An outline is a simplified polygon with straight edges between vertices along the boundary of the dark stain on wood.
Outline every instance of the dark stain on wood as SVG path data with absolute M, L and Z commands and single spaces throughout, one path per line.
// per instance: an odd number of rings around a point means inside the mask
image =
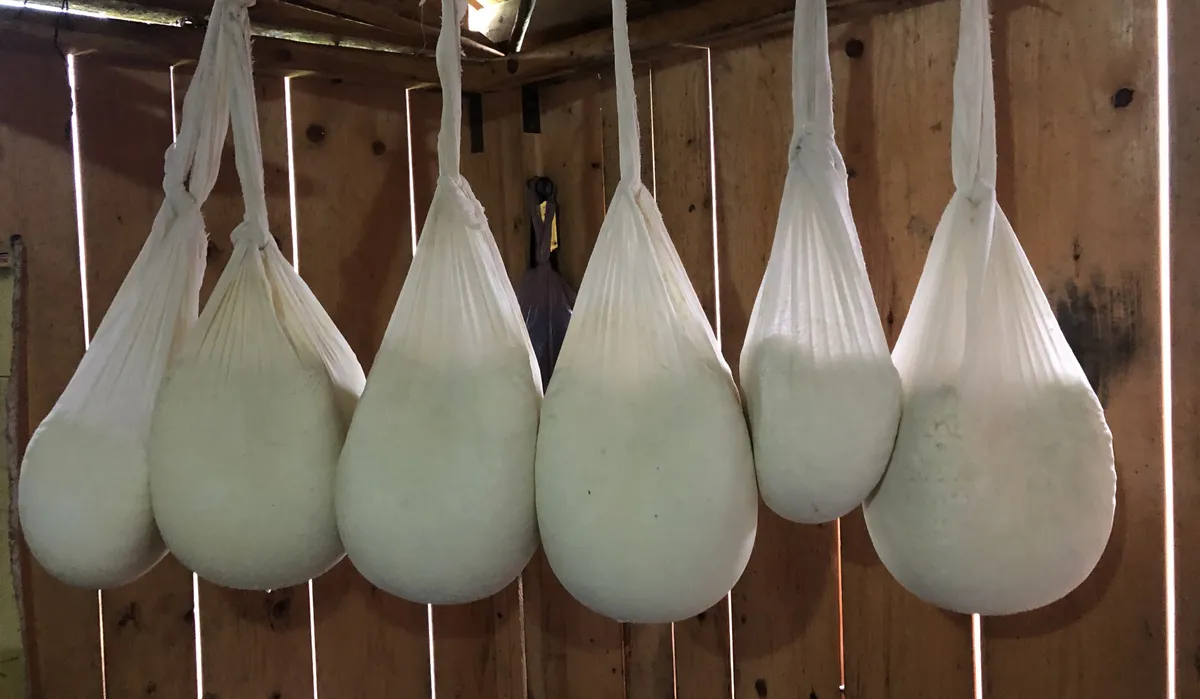
M 312 143 L 317 144 L 323 142 L 327 134 L 325 128 L 319 124 L 310 124 L 305 131 L 306 138 Z
M 1115 92 L 1112 99 L 1113 108 L 1122 109 L 1128 107 L 1133 101 L 1136 90 L 1126 87 L 1122 87 Z
M 755 692 L 758 697 L 768 697 L 768 690 L 766 681 L 762 678 L 757 678 L 754 683 Z
M 1093 274 L 1088 285 L 1081 286 L 1073 280 L 1067 281 L 1059 293 L 1052 294 L 1052 304 L 1057 320 L 1068 343 L 1073 350 L 1102 404 L 1106 407 L 1112 382 L 1124 374 L 1140 349 L 1141 315 L 1140 302 L 1141 296 L 1140 279 L 1127 275 L 1114 284 L 1109 286 L 1103 274 Z
M 285 628 L 290 620 L 290 614 L 292 603 L 290 595 L 276 599 L 270 603 L 269 610 L 269 618 L 271 629 L 278 629 Z
M 932 241 L 935 229 L 935 227 L 920 217 L 911 215 L 906 225 L 906 229 L 909 235 L 919 240 L 924 246 L 928 246 Z
M 136 601 L 127 607 L 122 614 L 117 623 L 118 627 L 121 628 L 131 625 L 135 628 L 139 628 L 138 619 L 138 607 Z

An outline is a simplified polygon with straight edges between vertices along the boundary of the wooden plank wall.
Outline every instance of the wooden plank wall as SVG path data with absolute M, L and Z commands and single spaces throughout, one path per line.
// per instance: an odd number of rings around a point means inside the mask
M 1118 475 L 1117 512 L 1113 537 L 1094 575 L 1064 601 L 1039 612 L 983 622 L 987 694 L 998 699 L 1027 697 L 1050 688 L 1064 696 L 1162 696 L 1166 690 L 1165 559 L 1158 222 L 1155 9 L 1152 3 L 1127 3 L 1120 0 L 1060 0 L 1042 9 L 1006 2 L 996 6 L 996 36 L 1006 50 L 997 52 L 998 143 L 1008 157 L 1001 161 L 998 185 L 1000 199 L 1049 295 L 1064 332 L 1101 397 L 1113 433 Z
M 1200 429 L 1200 380 L 1195 363 L 1188 359 L 1200 355 L 1200 319 L 1195 310 L 1200 307 L 1200 276 L 1194 272 L 1200 255 L 1200 165 L 1200 83 L 1193 78 L 1200 73 L 1200 44 L 1191 39 L 1200 31 L 1200 6 L 1186 0 L 1173 0 L 1169 3 L 1171 126 L 1171 213 L 1170 264 L 1173 372 L 1174 522 L 1177 545 L 1176 575 L 1178 602 L 1176 617 L 1178 633 L 1176 659 L 1177 698 L 1200 699 L 1200 598 L 1192 592 L 1195 580 L 1200 580 L 1200 556 L 1193 542 L 1200 533 Z
M 201 584 L 199 610 L 193 610 L 191 576 L 170 559 L 141 582 L 104 594 L 105 666 L 109 696 L 188 696 L 195 691 L 194 622 L 200 620 L 205 691 L 221 699 L 322 696 L 450 697 L 457 699 L 702 699 L 793 697 L 812 699 L 959 699 L 973 695 L 974 677 L 970 619 L 933 610 L 901 589 L 878 563 L 859 513 L 822 528 L 791 525 L 762 508 L 757 546 L 745 575 L 724 603 L 675 626 L 625 627 L 586 610 L 566 593 L 539 552 L 519 582 L 485 603 L 445 609 L 427 610 L 380 593 L 344 562 L 312 585 L 313 616 L 306 588 L 238 595 Z M 1114 539 L 1096 574 L 1075 595 L 1041 612 L 982 623 L 984 695 L 991 699 L 1158 699 L 1166 696 L 1164 489 L 1162 443 L 1153 4 L 1102 0 L 993 0 L 1002 203 L 1105 406 L 1115 435 L 1120 483 Z M 402 283 L 437 179 L 434 151 L 440 96 L 387 85 L 308 77 L 259 81 L 259 99 L 273 231 L 368 368 Z M 637 68 L 644 171 L 698 294 L 734 369 L 774 231 L 790 133 L 789 38 L 749 46 L 691 51 Z M 935 226 L 951 194 L 949 140 L 958 5 L 944 2 L 831 29 L 839 139 L 849 167 L 852 204 L 885 329 L 894 341 L 904 320 Z M 71 104 L 63 59 L 55 51 L 0 50 L 0 233 L 26 235 L 29 261 L 29 419 L 33 426 L 50 407 L 84 349 L 69 123 Z M 464 130 L 463 168 L 485 208 L 513 281 L 527 268 L 528 245 L 523 185 L 533 175 L 549 175 L 558 184 L 561 271 L 578 285 L 618 176 L 611 76 L 598 74 L 538 88 L 535 111 L 517 90 L 482 95 L 483 131 Z M 162 66 L 118 67 L 88 55 L 77 60 L 88 297 L 93 328 L 143 239 L 159 201 L 163 149 L 170 140 L 170 73 Z M 99 699 L 102 691 L 96 597 L 58 586 L 26 558 L 24 585 L 33 696 L 44 699 Z M 1194 419 L 1200 399 L 1191 383 L 1176 381 L 1176 487 L 1180 536 L 1197 530 Z M 242 212 L 231 160 L 205 212 L 213 239 L 207 290 L 228 254 L 228 233 Z M 1180 594 L 1179 696 L 1200 699 L 1195 601 Z M 1183 378 L 1200 351 L 1188 311 L 1200 298 L 1193 283 L 1176 289 L 1175 376 Z M 1181 271 L 1194 259 L 1195 198 L 1177 193 L 1173 261 Z M 1177 80 L 1176 133 L 1196 131 L 1195 81 Z M 1196 140 L 1178 135 L 1175 182 L 1196 187 Z M 1172 19 L 1180 36 L 1200 30 L 1200 14 L 1182 1 Z M 1182 76 L 1200 57 L 1180 40 L 1173 59 Z M 1181 580 L 1195 579 L 1197 557 L 1180 555 Z M 177 103 L 187 76 L 176 75 Z
M 90 325 L 94 333 L 145 239 L 163 199 L 161 167 L 164 152 L 173 139 L 171 73 L 157 69 L 115 67 L 89 56 L 76 59 L 77 105 L 81 127 L 82 178 L 89 184 L 83 191 Z M 104 623 L 106 688 L 109 696 L 187 696 L 196 691 L 194 588 L 192 574 L 170 556 L 142 579 L 104 595 Z
M 735 374 L 750 315 L 771 248 L 787 166 L 787 145 L 791 137 L 791 41 L 787 38 L 712 54 L 712 72 L 718 250 L 721 279 L 721 327 L 724 353 Z M 758 535 L 748 568 L 732 594 L 734 679 L 735 695 L 750 697 L 795 692 L 800 696 L 837 697 L 841 679 L 835 525 L 799 527 L 786 522 L 760 503 Z
M 85 351 L 80 267 L 76 252 L 78 235 L 72 177 L 71 96 L 63 58 L 48 45 L 39 51 L 0 53 L 5 68 L 0 73 L 0 131 L 0 210 L 5 211 L 3 236 L 22 235 L 26 242 L 27 276 L 24 313 L 27 324 L 25 374 L 13 379 L 26 385 L 28 419 L 20 421 L 31 429 L 47 414 Z M 44 697 L 103 699 L 97 594 L 68 588 L 56 582 L 33 561 L 24 545 L 20 554 L 29 682 Z

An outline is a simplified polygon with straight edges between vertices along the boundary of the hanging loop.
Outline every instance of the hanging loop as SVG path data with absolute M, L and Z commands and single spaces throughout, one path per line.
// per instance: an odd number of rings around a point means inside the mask
M 952 164 L 955 187 L 973 202 L 979 203 L 994 195 L 997 168 L 995 106 L 988 6 L 988 0 L 961 0 L 959 45 L 954 77 L 954 106 L 952 130 Z
M 625 0 L 612 0 L 615 73 L 618 123 L 621 182 L 631 186 L 641 181 L 641 159 L 635 88 Z
M 251 35 L 247 9 L 254 4 L 254 0 L 217 0 L 217 7 L 221 8 L 219 20 L 226 25 L 222 35 L 222 43 L 227 69 L 231 122 L 236 166 L 241 186 L 245 208 L 244 220 L 235 228 L 232 235 L 235 245 L 244 242 L 262 249 L 274 242 L 269 230 L 265 192 L 261 140 L 252 70 Z
M 457 178 L 460 173 L 461 147 L 462 97 L 461 75 L 462 71 L 461 48 L 461 23 L 467 11 L 467 0 L 442 0 L 442 24 L 436 49 L 436 61 L 439 79 L 441 83 L 443 100 L 440 130 L 438 136 L 438 153 L 439 175 Z
M 833 98 L 831 68 L 828 51 L 828 25 L 826 0 L 796 0 L 795 9 L 793 41 L 792 89 L 794 125 L 791 146 L 793 152 L 799 149 L 803 140 L 809 137 L 820 136 L 832 142 L 834 134 Z

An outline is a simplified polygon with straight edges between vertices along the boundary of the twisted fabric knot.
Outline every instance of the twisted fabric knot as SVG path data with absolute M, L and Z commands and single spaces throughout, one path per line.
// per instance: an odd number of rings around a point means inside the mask
M 812 122 L 806 122 L 796 127 L 792 137 L 791 148 L 792 152 L 795 153 L 801 150 L 805 143 L 815 138 L 819 139 L 820 143 L 834 143 L 834 135 L 831 129 Z
M 979 205 L 995 199 L 995 185 L 980 178 L 976 178 L 969 187 L 961 187 L 957 189 L 974 205 Z
M 247 9 L 255 5 L 256 0 L 220 0 L 224 5 L 232 9 Z
M 200 213 L 200 206 L 196 199 L 185 187 L 181 185 L 170 186 L 166 188 L 166 199 L 177 219 L 188 215 Z
M 250 244 L 262 249 L 266 247 L 273 240 L 269 232 L 269 227 L 266 208 L 248 207 L 242 220 L 232 232 L 231 237 L 235 245 L 244 244 Z

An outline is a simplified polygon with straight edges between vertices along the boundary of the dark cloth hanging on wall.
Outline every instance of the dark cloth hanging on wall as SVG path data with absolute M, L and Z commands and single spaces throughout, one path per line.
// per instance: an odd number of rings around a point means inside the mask
M 548 384 L 571 317 L 576 293 L 558 271 L 557 252 L 560 242 L 558 225 L 558 207 L 555 184 L 548 178 L 536 177 L 528 181 L 526 189 L 526 202 L 530 224 L 530 268 L 518 284 L 517 294 L 541 372 L 544 389 Z

